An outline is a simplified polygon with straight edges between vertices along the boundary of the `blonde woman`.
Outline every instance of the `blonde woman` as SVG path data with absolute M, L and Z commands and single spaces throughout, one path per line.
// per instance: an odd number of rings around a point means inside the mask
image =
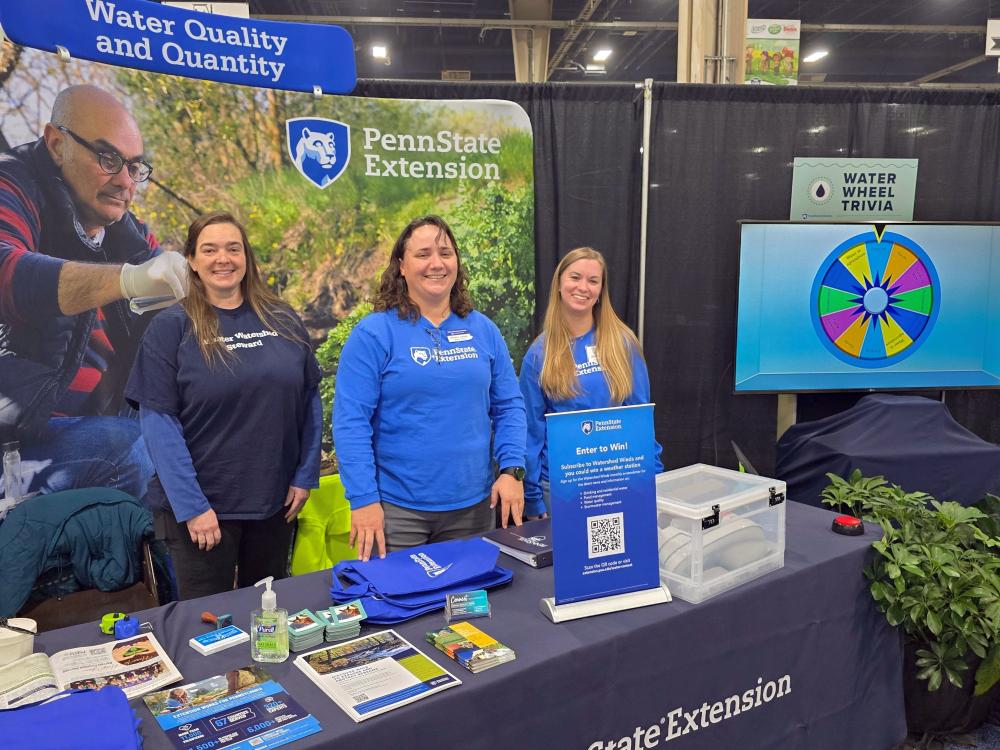
M 190 225 L 184 253 L 190 269 L 190 292 L 183 304 L 160 312 L 147 329 L 126 389 L 126 397 L 140 408 L 140 423 L 157 475 L 151 483 L 146 502 L 159 510 L 157 524 L 165 536 L 175 569 L 180 599 L 189 599 L 252 584 L 265 576 L 284 577 L 294 519 L 318 482 L 322 411 L 317 389 L 321 374 L 300 319 L 263 282 L 244 228 L 228 213 L 213 213 L 201 217 Z
M 638 339 L 613 310 L 607 288 L 607 267 L 602 254 L 589 246 L 571 250 L 558 264 L 551 284 L 549 301 L 541 335 L 533 342 L 523 361 L 519 379 L 527 413 L 527 439 L 525 493 L 525 516 L 535 518 L 550 512 L 545 414 L 550 413 L 648 403 L 650 397 L 649 378 Z M 661 472 L 660 447 L 656 444 L 656 470 Z

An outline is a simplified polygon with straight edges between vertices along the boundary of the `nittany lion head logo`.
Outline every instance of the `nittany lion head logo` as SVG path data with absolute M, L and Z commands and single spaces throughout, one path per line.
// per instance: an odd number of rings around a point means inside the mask
M 350 128 L 347 124 L 334 120 L 319 118 L 293 118 L 286 121 L 286 128 L 288 151 L 298 171 L 311 182 L 320 188 L 326 188 L 342 175 L 350 159 Z
M 588 420 L 581 422 L 581 429 L 584 435 L 588 435 L 592 433 L 594 428 L 594 424 L 593 421 Z
M 431 360 L 431 351 L 428 347 L 416 346 L 412 346 L 410 350 L 411 357 L 415 363 L 421 366 L 428 364 Z

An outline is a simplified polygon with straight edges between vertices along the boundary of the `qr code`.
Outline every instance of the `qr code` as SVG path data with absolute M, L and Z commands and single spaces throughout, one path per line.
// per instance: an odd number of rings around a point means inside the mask
M 625 552 L 623 512 L 588 517 L 587 524 L 588 558 L 594 558 L 612 555 L 619 555 Z

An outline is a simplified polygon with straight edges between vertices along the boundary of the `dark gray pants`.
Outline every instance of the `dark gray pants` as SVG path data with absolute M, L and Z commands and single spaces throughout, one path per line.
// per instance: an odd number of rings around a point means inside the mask
M 200 550 L 190 538 L 186 523 L 178 523 L 170 510 L 157 513 L 157 526 L 165 531 L 166 544 L 171 557 L 177 582 L 179 600 L 185 600 L 230 590 L 249 586 L 265 577 L 284 578 L 286 574 L 289 549 L 295 524 L 285 522 L 284 515 L 287 509 L 283 508 L 269 519 L 255 520 L 220 520 L 221 542 L 209 551 Z
M 467 508 L 440 512 L 411 510 L 382 501 L 384 517 L 387 552 L 410 548 L 424 544 L 483 534 L 494 528 L 494 514 L 488 499 Z

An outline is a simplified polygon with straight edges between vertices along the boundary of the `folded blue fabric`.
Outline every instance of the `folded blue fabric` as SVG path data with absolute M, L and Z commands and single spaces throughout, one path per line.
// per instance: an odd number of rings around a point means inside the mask
M 46 702 L 0 711 L 0 744 L 7 750 L 63 750 L 71 746 L 75 750 L 142 750 L 142 738 L 138 730 L 140 723 L 122 690 L 113 686 L 107 686 L 99 690 L 78 690 L 66 691 Z
M 487 589 L 509 583 L 514 575 L 511 570 L 496 565 L 499 549 L 480 538 L 435 543 L 390 553 L 384 558 L 376 558 L 364 562 L 354 560 L 341 562 L 334 567 L 331 594 L 333 602 L 340 603 L 361 599 L 367 615 L 367 621 L 374 624 L 394 624 L 443 608 L 446 594 L 477 589 Z M 341 583 L 340 576 L 348 582 L 346 586 Z

